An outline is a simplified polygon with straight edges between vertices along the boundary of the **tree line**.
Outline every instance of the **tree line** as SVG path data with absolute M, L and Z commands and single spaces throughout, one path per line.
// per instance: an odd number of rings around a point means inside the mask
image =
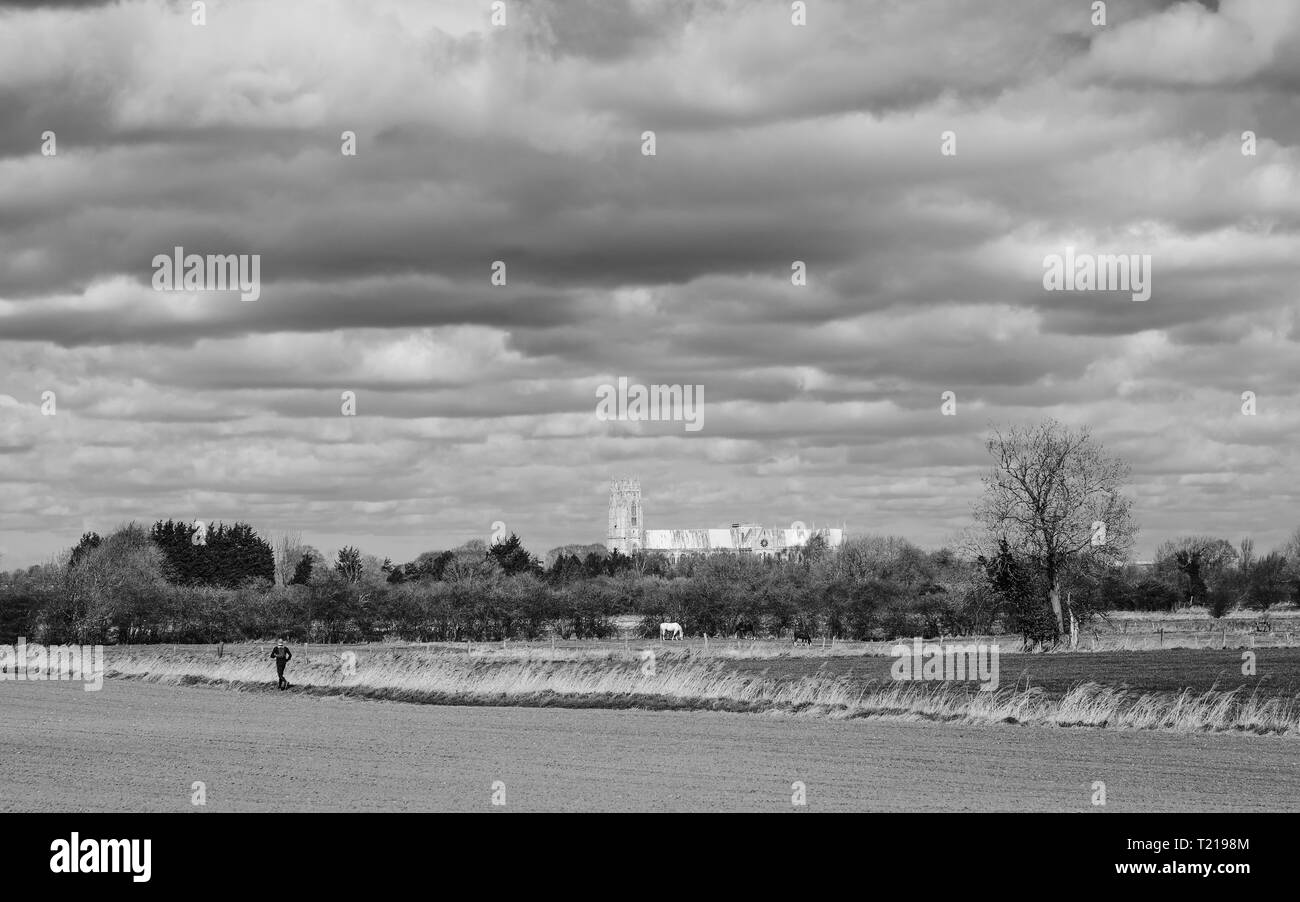
M 1152 566 L 1140 566 L 1128 559 L 1136 531 L 1122 487 L 1127 468 L 1083 431 L 1048 421 L 1036 426 L 992 433 L 988 445 L 993 461 L 970 533 L 952 547 L 927 551 L 900 537 L 860 536 L 833 550 L 816 536 L 788 560 L 727 554 L 669 559 L 661 555 L 607 553 L 602 546 L 565 546 L 538 560 L 516 534 L 490 545 L 475 539 L 452 549 L 428 551 L 401 565 L 346 545 L 331 561 L 293 536 L 270 543 L 245 522 L 207 527 L 172 519 L 124 526 L 104 536 L 88 532 L 57 561 L 0 575 L 0 642 L 22 636 L 41 642 L 214 642 L 286 637 L 298 642 L 439 641 L 607 637 L 615 634 L 615 617 L 634 615 L 641 635 L 654 637 L 662 620 L 680 621 L 689 634 L 730 635 L 742 624 L 765 636 L 796 632 L 858 640 L 1010 633 L 1047 648 L 1059 642 L 1071 624 L 1083 625 L 1114 610 L 1172 611 L 1198 604 L 1217 617 L 1240 607 L 1262 611 L 1300 600 L 1300 529 L 1285 547 L 1259 556 L 1251 542 L 1193 535 L 1162 544 Z

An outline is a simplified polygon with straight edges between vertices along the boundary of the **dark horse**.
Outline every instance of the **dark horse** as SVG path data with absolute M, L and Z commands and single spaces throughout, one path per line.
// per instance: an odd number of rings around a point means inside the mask
M 752 638 L 756 638 L 756 630 L 754 625 L 751 621 L 745 620 L 740 620 L 735 627 L 735 634 L 737 639 L 741 638 L 747 634 Z
M 804 644 L 811 646 L 812 639 L 809 634 L 796 632 L 794 635 L 794 641 L 795 645 Z

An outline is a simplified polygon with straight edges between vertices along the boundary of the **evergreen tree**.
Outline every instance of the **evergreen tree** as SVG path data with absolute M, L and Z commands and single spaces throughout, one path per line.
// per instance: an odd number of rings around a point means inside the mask
M 346 546 L 338 551 L 335 570 L 344 576 L 348 582 L 357 582 L 364 570 L 359 549 L 352 546 Z
M 488 557 L 494 559 L 501 565 L 502 571 L 508 575 L 524 573 L 541 574 L 541 564 L 524 548 L 520 539 L 516 534 L 512 533 L 509 538 L 493 545 L 488 551 Z
M 164 554 L 164 572 L 169 581 L 189 585 L 205 585 L 232 588 L 251 580 L 273 581 L 275 572 L 274 554 L 268 542 L 259 537 L 248 523 L 238 522 L 229 526 L 219 523 L 204 532 L 195 523 L 170 520 L 156 522 L 149 536 Z
M 313 560 L 310 554 L 304 553 L 298 562 L 293 575 L 290 581 L 289 585 L 306 585 L 310 579 L 313 567 Z
M 91 551 L 99 547 L 102 542 L 102 539 L 97 532 L 86 532 L 82 536 L 79 542 L 72 550 L 68 563 L 69 568 L 75 568 L 82 559 Z

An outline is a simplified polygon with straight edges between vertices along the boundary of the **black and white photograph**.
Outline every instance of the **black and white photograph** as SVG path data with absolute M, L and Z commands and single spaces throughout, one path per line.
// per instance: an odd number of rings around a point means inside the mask
M 21 867 L 70 886 L 146 884 L 180 861 L 160 844 L 200 828 L 253 847 L 281 831 L 321 853 L 324 815 L 366 813 L 381 832 L 396 814 L 852 814 L 851 830 L 891 835 L 872 855 L 923 854 L 887 817 L 918 814 L 925 830 L 970 832 L 1001 868 L 996 835 L 1093 834 L 1077 879 L 1237 889 L 1300 804 L 1300 1 L 1289 0 L 0 0 L 0 804 L 0 828 L 61 817 Z M 665 875 L 711 841 L 651 833 L 617 853 Z M 1171 816 L 1256 816 L 1173 830 Z

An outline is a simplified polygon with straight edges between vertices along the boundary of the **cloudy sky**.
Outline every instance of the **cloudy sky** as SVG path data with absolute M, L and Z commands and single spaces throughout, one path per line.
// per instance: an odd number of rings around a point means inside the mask
M 212 0 L 200 27 L 188 3 L 134 0 L 110 4 L 0 3 L 0 547 L 5 568 L 43 561 L 87 530 L 161 517 L 248 520 L 265 533 L 294 529 L 326 552 L 348 542 L 398 561 L 488 534 L 501 520 L 537 554 L 559 543 L 603 541 L 609 478 L 639 476 L 649 527 L 802 522 L 897 534 L 936 547 L 969 523 L 990 425 L 1056 418 L 1082 426 L 1131 463 L 1140 558 L 1177 533 L 1251 534 L 1266 549 L 1300 523 L 1300 322 L 1300 2 L 1111 2 L 1102 28 L 1086 0 L 809 1 L 803 27 L 782 0 L 506 0 L 506 25 L 493 25 L 490 0 Z M 1077 251 L 1152 255 L 1153 296 L 1043 290 L 1044 256 Z M 154 291 L 152 259 L 180 245 L 189 253 L 260 254 L 262 294 Z M 597 389 L 617 381 L 704 386 L 703 427 L 598 419 Z M 940 414 L 942 392 L 956 393 L 956 416 Z M 792 261 L 807 264 L 807 285 L 792 285 Z M 1242 392 L 1255 391 L 1258 415 L 1242 414 Z M 356 133 L 356 156 L 341 153 L 343 131 Z M 496 260 L 506 263 L 507 285 L 490 282 Z M 345 391 L 356 393 L 356 416 L 341 413 Z M 1243 155 L 1243 131 L 1257 134 L 1255 155 Z M 42 415 L 43 392 L 55 392 L 56 414 Z

